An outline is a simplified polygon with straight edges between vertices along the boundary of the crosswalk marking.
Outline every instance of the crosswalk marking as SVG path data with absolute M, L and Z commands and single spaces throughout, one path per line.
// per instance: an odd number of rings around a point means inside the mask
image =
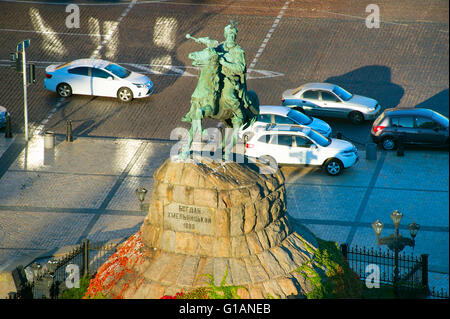
M 133 71 L 145 74 L 167 76 L 183 76 L 196 77 L 200 69 L 200 68 L 192 66 L 155 65 L 149 64 L 132 63 L 122 62 L 114 62 Z M 247 69 L 247 79 L 257 79 L 270 78 L 284 76 L 284 73 L 269 70 L 251 69 Z M 41 69 L 45 69 L 48 65 L 65 63 L 67 61 L 33 61 L 31 60 L 27 62 L 36 64 L 36 68 Z M 10 67 L 10 61 L 6 59 L 0 59 L 0 67 Z M 167 72 L 163 72 L 160 70 L 167 70 Z

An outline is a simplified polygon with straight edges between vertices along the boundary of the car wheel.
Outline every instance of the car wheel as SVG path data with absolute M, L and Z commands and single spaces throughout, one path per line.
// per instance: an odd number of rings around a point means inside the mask
M 120 88 L 117 94 L 118 98 L 122 101 L 125 102 L 129 102 L 133 99 L 133 95 L 132 90 L 126 87 L 122 87 L 124 88 Z
M 58 85 L 56 90 L 58 95 L 61 97 L 68 97 L 72 95 L 72 91 L 71 86 L 66 83 L 62 83 Z
M 396 142 L 393 137 L 384 137 L 381 144 L 383 149 L 386 150 L 392 150 L 396 148 Z
M 330 175 L 332 176 L 336 176 L 340 174 L 342 171 L 344 167 L 342 163 L 339 159 L 334 158 L 327 160 L 324 166 L 325 171 Z
M 360 124 L 364 121 L 364 117 L 362 113 L 357 111 L 352 111 L 351 113 L 350 111 L 349 117 L 348 115 L 350 121 L 354 124 Z
M 264 156 L 259 157 L 259 161 L 262 165 L 260 168 L 260 173 L 263 174 L 274 174 L 278 169 L 278 165 L 276 161 L 273 157 L 268 155 L 264 155 Z

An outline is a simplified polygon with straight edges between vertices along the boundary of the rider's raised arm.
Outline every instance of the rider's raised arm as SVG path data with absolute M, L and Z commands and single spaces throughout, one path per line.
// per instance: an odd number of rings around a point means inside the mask
M 202 37 L 204 38 L 199 38 L 199 42 L 204 44 L 209 48 L 214 48 L 220 43 L 217 40 L 209 39 L 209 37 Z
M 197 38 L 194 37 L 189 34 L 187 34 L 186 37 L 188 39 L 193 39 L 195 42 L 203 44 L 210 48 L 212 48 L 216 47 L 219 43 L 218 41 L 210 39 L 209 37 L 205 37 Z

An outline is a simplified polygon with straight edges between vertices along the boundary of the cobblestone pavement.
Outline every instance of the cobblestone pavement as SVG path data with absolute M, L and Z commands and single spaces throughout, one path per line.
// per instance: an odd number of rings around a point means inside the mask
M 341 85 L 350 91 L 378 99 L 384 108 L 411 106 L 430 108 L 449 116 L 448 75 L 448 1 L 434 0 L 424 2 L 419 0 L 377 1 L 380 10 L 381 24 L 379 30 L 365 27 L 366 9 L 372 0 L 313 1 L 258 0 L 170 1 L 114 1 L 108 3 L 85 0 L 75 2 L 80 6 L 80 28 L 68 29 L 65 24 L 67 3 L 0 0 L 0 105 L 7 107 L 12 117 L 14 139 L 6 139 L 0 129 L 0 270 L 14 263 L 62 246 L 76 244 L 83 238 L 99 241 L 128 236 L 137 230 L 144 217 L 134 192 L 137 186 L 152 187 L 152 173 L 168 155 L 170 132 L 181 125 L 180 119 L 188 109 L 190 96 L 195 87 L 197 70 L 191 67 L 188 53 L 200 49 L 199 45 L 185 39 L 185 33 L 223 40 L 223 28 L 232 18 L 239 21 L 238 41 L 244 48 L 248 65 L 248 87 L 258 93 L 261 104 L 280 104 L 281 91 L 305 82 L 326 81 Z M 377 219 L 384 220 L 386 234 L 391 229 L 389 214 L 394 208 L 404 212 L 404 226 L 413 220 L 421 225 L 414 254 L 430 253 L 431 285 L 448 288 L 448 151 L 410 150 L 401 158 L 392 153 L 379 153 L 377 162 L 362 161 L 335 180 L 314 169 L 283 169 L 287 178 L 289 212 L 322 238 L 370 247 L 375 243 L 370 223 Z M 125 105 L 113 99 L 83 96 L 62 99 L 42 88 L 46 65 L 91 56 L 96 56 L 115 61 L 133 70 L 150 75 L 155 84 L 155 95 Z M 32 138 L 27 145 L 23 140 L 24 124 L 21 79 L 18 73 L 9 67 L 9 53 L 14 51 L 18 42 L 28 38 L 32 41 L 26 56 L 37 65 L 37 84 L 28 87 L 28 116 Z M 354 126 L 343 120 L 326 119 L 335 131 L 357 144 L 363 153 L 371 123 Z M 53 151 L 43 150 L 43 130 L 55 131 L 58 141 Z M 64 142 L 67 119 L 73 122 L 74 143 Z
M 238 20 L 239 32 L 238 41 L 244 48 L 248 65 L 249 88 L 257 92 L 262 104 L 280 104 L 281 92 L 305 82 L 327 81 L 339 84 L 354 93 L 366 95 L 379 100 L 383 108 L 401 106 L 428 106 L 448 116 L 448 1 L 428 1 L 425 9 L 422 1 L 376 1 L 380 9 L 381 24 L 379 29 L 370 29 L 365 26 L 366 6 L 374 1 L 369 0 L 315 1 L 226 1 L 146 1 L 116 2 L 111 5 L 93 5 L 94 1 L 80 1 L 80 29 L 69 29 L 65 26 L 67 3 L 46 5 L 38 1 L 0 1 L 0 35 L 3 41 L 0 50 L 0 74 L 9 81 L 0 81 L 0 103 L 10 109 L 14 131 L 24 131 L 21 79 L 15 70 L 9 68 L 9 53 L 13 51 L 19 41 L 29 37 L 31 41 L 27 57 L 37 63 L 37 84 L 28 87 L 29 121 L 33 127 L 43 126 L 60 134 L 65 134 L 65 120 L 72 120 L 75 133 L 80 136 L 97 136 L 168 139 L 172 129 L 181 125 L 179 120 L 189 108 L 190 94 L 195 87 L 196 69 L 192 68 L 187 53 L 201 49 L 199 45 L 185 38 L 186 33 L 223 40 L 223 27 L 232 19 Z M 121 63 L 133 70 L 149 74 L 155 84 L 155 95 L 126 105 L 110 98 L 75 96 L 68 99 L 60 99 L 54 94 L 43 89 L 44 68 L 51 63 L 69 61 L 76 58 L 93 56 L 96 52 L 101 57 Z M 350 139 L 363 144 L 367 142 L 370 123 L 355 127 L 347 121 L 328 119 L 334 131 L 341 131 Z

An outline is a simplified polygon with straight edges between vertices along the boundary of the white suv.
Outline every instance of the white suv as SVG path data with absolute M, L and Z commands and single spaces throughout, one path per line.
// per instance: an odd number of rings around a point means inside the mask
M 348 168 L 354 165 L 358 160 L 358 153 L 355 146 L 350 142 L 338 139 L 325 137 L 319 133 L 306 126 L 294 125 L 267 125 L 266 129 L 257 129 L 250 133 L 245 148 L 247 156 L 254 157 L 273 164 L 307 165 L 322 166 L 327 173 L 334 176 L 340 174 L 344 168 Z

